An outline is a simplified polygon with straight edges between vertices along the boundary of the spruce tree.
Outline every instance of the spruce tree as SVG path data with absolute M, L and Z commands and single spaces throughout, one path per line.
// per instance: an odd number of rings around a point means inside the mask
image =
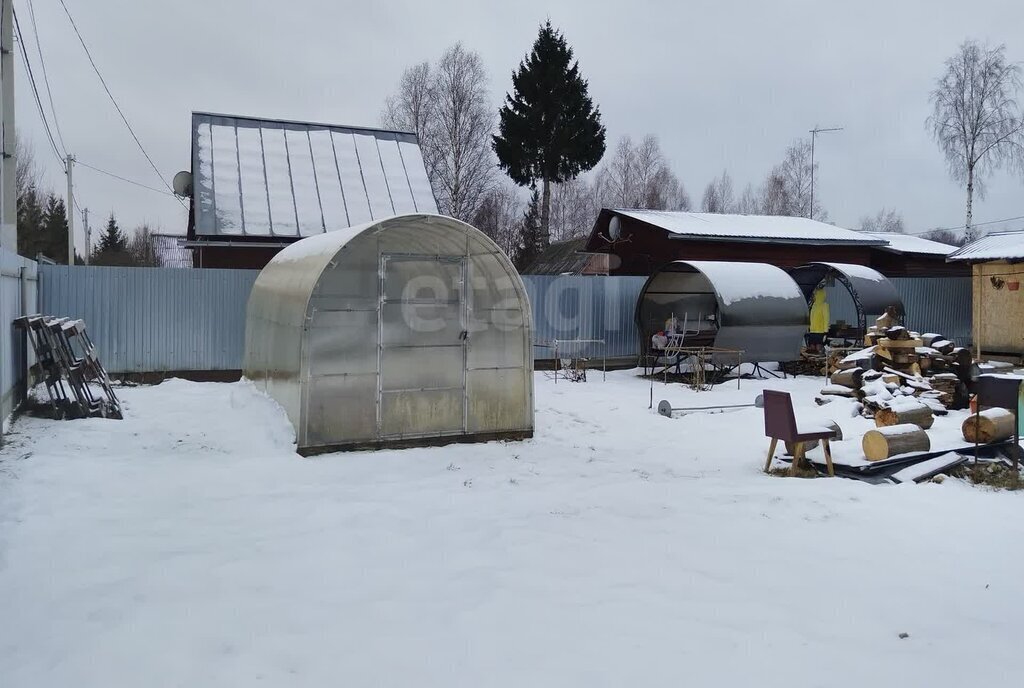
M 25 257 L 35 259 L 39 253 L 45 253 L 43 237 L 44 219 L 44 210 L 41 197 L 37 189 L 33 186 L 24 190 L 17 200 L 18 253 Z
M 61 264 L 66 264 L 68 255 L 68 229 L 66 207 L 64 200 L 51 192 L 47 198 L 44 216 L 43 230 L 41 242 L 42 246 L 41 252 Z
M 538 191 L 535 186 L 532 191 L 531 197 L 522 221 L 522 227 L 518 249 L 513 261 L 518 270 L 522 271 L 535 261 L 543 247 L 541 245 L 541 221 L 540 198 Z
M 100 238 L 97 248 L 97 253 L 120 252 L 125 252 L 127 249 L 127 239 L 121 231 L 116 221 L 114 214 L 111 213 L 103 233 Z
M 580 75 L 578 65 L 566 40 L 548 21 L 540 29 L 531 51 L 513 74 L 513 92 L 507 94 L 505 104 L 500 111 L 499 133 L 493 137 L 494 149 L 500 165 L 515 183 L 524 187 L 542 181 L 542 191 L 538 246 L 546 247 L 550 240 L 549 224 L 551 199 L 550 184 L 568 181 L 597 165 L 605 151 L 605 129 L 602 124 L 599 109 L 595 107 L 588 93 L 588 82 Z
M 90 259 L 90 263 L 95 265 L 118 266 L 129 266 L 133 264 L 132 256 L 128 248 L 128 240 L 117 224 L 114 214 L 112 212 Z

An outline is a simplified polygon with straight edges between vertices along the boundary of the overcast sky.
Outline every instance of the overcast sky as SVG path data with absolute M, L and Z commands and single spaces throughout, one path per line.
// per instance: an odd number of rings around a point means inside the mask
M 728 168 L 739 192 L 748 181 L 758 183 L 791 141 L 816 125 L 845 127 L 844 131 L 818 137 L 818 192 L 833 222 L 855 228 L 861 216 L 891 206 L 903 213 L 910 232 L 963 223 L 964 192 L 948 175 L 944 160 L 924 128 L 930 91 L 947 58 L 966 37 L 1007 45 L 1010 59 L 1024 61 L 1024 3 L 1019 0 L 890 0 L 883 2 L 714 1 L 660 2 L 499 2 L 292 0 L 178 0 L 174 2 L 108 0 L 65 0 L 110 87 L 165 178 L 190 167 L 190 111 L 201 110 L 356 125 L 377 125 L 384 98 L 393 90 L 404 66 L 435 57 L 456 40 L 479 52 L 491 76 L 492 98 L 497 108 L 510 84 L 510 73 L 531 46 L 539 24 L 548 16 L 572 44 L 608 131 L 610 150 L 621 135 L 655 134 L 690 195 L 698 202 L 707 181 Z M 60 124 L 68 150 L 83 161 L 158 188 L 163 186 L 134 144 L 103 91 L 56 0 L 35 0 L 36 19 Z M 89 208 L 94 228 L 113 210 L 125 229 L 146 222 L 168 233 L 185 233 L 185 212 L 173 198 L 109 179 L 79 166 L 75 174 L 78 204 Z M 32 144 L 48 184 L 64 193 L 64 174 L 46 140 L 21 66 L 17 67 L 17 127 Z M 1024 215 L 1024 182 L 1005 171 L 991 179 L 988 196 L 975 205 L 976 222 Z M 36 64 L 27 0 L 15 0 L 20 22 Z

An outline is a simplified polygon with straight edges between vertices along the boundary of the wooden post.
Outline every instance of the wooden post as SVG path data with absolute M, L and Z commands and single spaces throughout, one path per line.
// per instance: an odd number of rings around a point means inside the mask
M 766 462 L 765 465 L 764 470 L 765 474 L 770 472 L 770 468 L 778 442 L 778 438 L 772 438 L 771 441 Z

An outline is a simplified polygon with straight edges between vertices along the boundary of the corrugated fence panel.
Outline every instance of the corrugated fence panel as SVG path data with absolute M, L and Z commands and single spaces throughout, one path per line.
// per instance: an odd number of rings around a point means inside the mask
M 110 372 L 152 372 L 194 370 L 240 370 L 243 360 L 246 304 L 258 271 L 214 269 L 199 270 L 99 267 L 39 266 L 39 312 L 84 319 Z M 523 276 L 533 311 L 535 359 L 550 359 L 554 356 L 553 340 L 562 340 L 559 354 L 628 359 L 637 356 L 639 345 L 634 316 L 636 301 L 646 277 L 548 276 Z M 900 278 L 892 280 L 904 300 L 908 325 L 915 330 L 939 332 L 963 346 L 971 342 L 971 278 Z M 832 318 L 856 322 L 851 298 L 841 286 L 828 287 Z M 4 275 L 4 306 L 19 306 L 20 282 Z M 577 339 L 603 339 L 606 345 L 566 343 Z M 5 348 L 3 358 L 9 374 L 14 354 Z
M 151 372 L 197 370 L 237 370 L 241 368 L 244 349 L 246 304 L 258 271 L 215 269 L 206 270 L 67 266 L 41 266 L 40 312 L 84 319 L 106 367 L 111 372 Z
M 970 346 L 972 334 L 971 277 L 914 278 L 890 278 L 892 283 L 903 301 L 907 327 L 922 333 L 929 332 L 939 333 L 961 346 Z M 849 323 L 856 323 L 856 312 L 852 299 L 844 286 L 838 283 L 826 288 L 832 321 L 845 320 Z M 868 325 L 873 324 L 871 318 L 881 314 L 870 314 Z
M 9 251 L 0 249 L 0 319 L 8 323 L 5 337 L 0 338 L 0 416 L 6 422 L 20 398 L 28 353 L 23 349 L 24 335 L 13 327 L 12 321 L 20 316 L 35 312 L 37 305 L 37 266 L 35 262 L 21 257 Z
M 523 279 L 528 293 L 533 313 L 534 359 L 550 359 L 554 356 L 553 340 L 603 339 L 606 344 L 574 344 L 562 341 L 559 346 L 559 355 L 579 355 L 594 358 L 621 358 L 638 356 L 639 343 L 634 317 L 637 299 L 646 277 L 548 276 L 538 275 L 524 275 Z
M 960 346 L 970 346 L 972 342 L 972 286 L 970 277 L 940 278 L 891 278 L 893 283 L 904 302 L 907 326 L 921 333 L 929 332 L 938 333 Z

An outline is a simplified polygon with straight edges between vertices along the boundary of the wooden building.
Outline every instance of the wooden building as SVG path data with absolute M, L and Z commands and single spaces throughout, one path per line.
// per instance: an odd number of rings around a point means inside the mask
M 302 238 L 338 230 L 405 213 L 438 213 L 415 133 L 198 112 L 192 115 L 192 167 L 189 193 L 191 199 L 186 246 L 192 250 L 194 267 L 261 269 L 284 247 Z
M 928 276 L 966 276 L 970 273 L 964 266 L 946 262 L 946 257 L 955 247 L 911 236 L 863 233 L 800 217 L 713 214 L 643 210 L 603 209 L 582 251 L 608 254 L 608 275 L 649 275 L 667 263 L 678 260 L 701 260 L 768 263 L 786 269 L 814 262 L 847 263 L 872 267 L 888 277 Z
M 976 358 L 988 356 L 1008 356 L 1018 358 L 1024 354 L 1024 290 L 1020 287 L 1024 279 L 1024 232 L 1002 232 L 987 235 L 961 248 L 950 255 L 948 259 L 951 263 L 970 267 L 972 275 L 972 287 L 973 339 Z

